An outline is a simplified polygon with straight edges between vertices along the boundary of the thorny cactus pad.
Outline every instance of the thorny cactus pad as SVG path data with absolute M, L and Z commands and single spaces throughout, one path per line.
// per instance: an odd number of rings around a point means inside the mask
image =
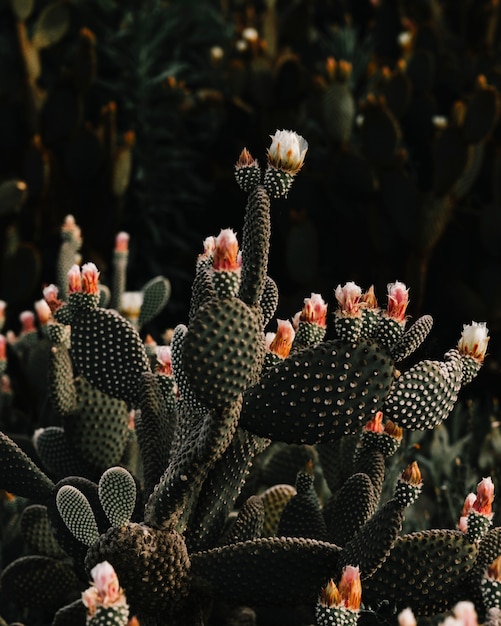
M 65 303 L 54 286 L 45 288 L 44 336 L 49 372 L 47 399 L 56 423 L 36 431 L 34 443 L 48 476 L 8 435 L 0 433 L 0 488 L 30 500 L 22 519 L 22 533 L 35 554 L 16 559 L 2 571 L 1 583 L 14 602 L 54 612 L 54 626 L 86 621 L 90 624 L 124 624 L 132 614 L 147 626 L 201 626 L 210 621 L 210 607 L 279 606 L 306 605 L 309 623 L 350 625 L 356 623 L 361 608 L 368 617 L 381 613 L 390 621 L 407 605 L 418 615 L 430 615 L 451 608 L 459 597 L 471 598 L 484 613 L 497 597 L 491 564 L 501 553 L 500 529 L 490 527 L 493 485 L 485 478 L 476 495 L 467 498 L 458 530 L 438 529 L 401 535 L 405 511 L 421 493 L 420 468 L 413 462 L 401 474 L 390 498 L 381 503 L 388 457 L 395 454 L 407 430 L 432 428 L 448 417 L 462 386 L 471 381 L 481 367 L 488 341 L 486 324 L 474 323 L 464 328 L 460 341 L 440 360 L 424 360 L 404 365 L 429 335 L 433 319 L 425 315 L 407 328 L 408 287 L 399 280 L 388 284 L 386 308 L 379 307 L 373 286 L 364 291 L 352 280 L 334 289 L 338 307 L 331 313 L 321 295 L 313 292 L 293 320 L 272 320 L 278 305 L 278 287 L 268 275 L 271 199 L 286 195 L 305 159 L 307 142 L 293 131 L 278 131 L 272 138 L 265 173 L 245 149 L 234 170 L 237 181 L 248 197 L 239 252 L 237 234 L 228 229 L 204 241 L 204 251 L 197 260 L 187 325 L 177 325 L 169 347 L 146 348 L 138 331 L 167 300 L 171 286 L 162 276 L 151 280 L 142 291 L 145 305 L 133 325 L 117 312 L 100 307 L 99 269 L 92 264 L 74 265 L 80 234 L 71 219 L 66 221 L 60 260 L 68 295 Z M 126 248 L 123 233 L 117 243 L 112 303 L 117 307 L 125 287 Z M 36 332 L 19 338 L 23 351 L 40 350 Z M 7 352 L 2 350 L 0 361 L 7 367 Z

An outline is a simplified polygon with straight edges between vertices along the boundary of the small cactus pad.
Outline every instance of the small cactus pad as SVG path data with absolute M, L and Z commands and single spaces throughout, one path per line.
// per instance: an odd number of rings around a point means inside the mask
M 452 350 L 447 353 L 445 362 L 426 360 L 418 363 L 402 374 L 395 382 L 390 394 L 386 399 L 383 410 L 385 417 L 391 420 L 399 426 L 412 430 L 421 430 L 432 428 L 447 418 L 455 403 L 461 386 L 462 378 L 462 369 L 461 358 L 457 350 Z
M 58 415 L 67 415 L 72 413 L 76 408 L 76 392 L 73 380 L 73 368 L 69 351 L 63 343 L 52 347 L 49 358 L 48 381 L 48 387 L 50 402 L 52 407 Z
M 99 532 L 92 508 L 84 494 L 75 487 L 70 485 L 64 485 L 58 490 L 56 498 L 56 504 L 59 512 L 63 520 L 76 539 L 85 544 L 90 545 L 96 541 L 99 536 Z
M 162 276 L 157 276 L 149 281 L 143 288 L 144 297 L 139 316 L 138 323 L 139 328 L 141 328 L 159 314 L 169 300 L 171 292 L 171 285 L 169 280 Z
M 16 443 L 0 430 L 0 488 L 19 496 L 33 499 L 36 502 L 43 502 L 49 497 L 54 486 L 53 482 L 49 479 L 35 463 L 23 452 Z
M 231 528 L 224 538 L 224 544 L 228 544 L 260 538 L 264 521 L 264 504 L 262 498 L 256 495 L 247 499 L 242 506 Z
M 148 358 L 140 336 L 130 323 L 115 312 L 99 308 L 77 314 L 72 324 L 71 340 L 72 344 L 72 356 L 76 369 L 93 385 L 105 393 L 133 404 L 137 403 L 142 373 L 150 370 Z
M 424 315 L 416 320 L 416 321 L 391 348 L 390 352 L 396 363 L 403 360 L 409 356 L 422 344 L 430 332 L 433 325 L 433 318 L 428 315 Z
M 106 515 L 112 526 L 120 526 L 126 524 L 130 519 L 134 510 L 136 502 L 136 484 L 131 474 L 125 469 L 121 467 L 112 467 L 105 471 L 100 480 L 98 486 L 98 492 L 101 503 Z
M 183 366 L 192 388 L 200 402 L 211 408 L 223 407 L 234 401 L 246 388 L 261 366 L 260 360 L 264 339 L 259 319 L 255 312 L 237 298 L 225 298 L 208 301 L 199 309 L 189 328 L 184 341 Z
M 322 443 L 339 438 L 352 432 L 369 419 L 380 409 L 389 391 L 393 373 L 393 361 L 374 343 L 366 341 L 350 344 L 338 341 L 329 341 L 307 349 L 286 359 L 263 376 L 260 381 L 245 393 L 241 421 L 241 426 L 261 436 L 292 443 Z
M 244 221 L 242 244 L 242 262 L 241 283 L 239 297 L 249 305 L 257 304 L 261 298 L 266 282 L 271 231 L 270 210 L 270 199 L 264 187 L 258 186 L 249 195 Z
M 65 558 L 66 554 L 61 548 L 55 538 L 50 526 L 46 505 L 33 504 L 24 509 L 21 518 L 21 530 L 24 538 L 31 550 L 42 556 L 46 556 L 54 558 Z

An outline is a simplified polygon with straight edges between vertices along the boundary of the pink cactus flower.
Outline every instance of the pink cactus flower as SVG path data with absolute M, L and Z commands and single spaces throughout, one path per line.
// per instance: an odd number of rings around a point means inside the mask
M 68 292 L 69 294 L 81 292 L 82 290 L 82 280 L 81 271 L 79 265 L 75 264 L 70 268 L 67 275 L 68 279 Z
M 289 355 L 295 335 L 294 329 L 290 321 L 277 319 L 277 323 L 278 327 L 275 335 L 269 346 L 269 350 L 280 357 L 285 358 Z
M 469 512 L 473 509 L 473 504 L 477 497 L 475 493 L 469 493 L 465 499 L 460 517 L 458 523 L 458 529 L 465 533 L 467 532 L 467 524 L 468 516 Z
M 476 498 L 472 505 L 473 510 L 492 519 L 493 512 L 492 511 L 492 505 L 494 498 L 494 485 L 491 478 L 489 477 L 483 479 L 477 486 L 477 491 Z
M 87 263 L 82 266 L 81 274 L 82 284 L 82 289 L 85 294 L 94 295 L 99 294 L 99 271 L 94 263 Z
M 42 325 L 46 325 L 50 321 L 51 317 L 51 309 L 48 303 L 43 299 L 35 301 L 34 306 L 38 321 Z
M 99 563 L 90 571 L 94 585 L 98 592 L 99 602 L 106 608 L 118 602 L 123 592 L 120 587 L 117 575 L 113 567 L 107 560 L 103 562 Z
M 356 611 L 360 609 L 362 594 L 362 592 L 359 567 L 348 565 L 343 570 L 340 582 L 338 587 L 342 602 L 346 608 Z
M 361 288 L 352 281 L 346 283 L 344 286 L 338 285 L 335 290 L 335 296 L 338 302 L 339 308 L 338 313 L 347 317 L 358 317 L 362 314 L 360 308 Z
M 239 254 L 238 240 L 232 229 L 222 229 L 215 241 L 215 246 L 213 256 L 213 269 L 217 271 L 221 270 L 228 271 L 240 271 L 241 267 L 241 257 Z
M 308 143 L 304 138 L 293 131 L 283 130 L 277 130 L 275 135 L 270 135 L 272 143 L 268 151 L 268 162 L 271 167 L 288 173 L 294 175 L 302 168 L 308 147 Z
M 417 626 L 417 622 L 412 609 L 408 607 L 400 612 L 398 615 L 398 626 Z
M 27 311 L 20 312 L 19 318 L 21 325 L 21 332 L 24 334 L 36 331 L 35 318 L 35 314 L 31 311 Z
M 127 253 L 129 244 L 130 236 L 127 232 L 121 231 L 116 235 L 115 242 L 115 247 L 114 251 L 117 253 Z
M 305 298 L 303 308 L 300 314 L 299 320 L 302 321 L 316 324 L 325 328 L 326 324 L 327 305 L 320 294 L 313 292 L 309 298 Z
M 171 347 L 166 345 L 162 345 L 157 347 L 156 352 L 158 367 L 157 371 L 163 374 L 171 376 L 173 374 L 172 365 L 172 358 Z
M 396 282 L 388 284 L 388 300 L 387 313 L 388 317 L 399 322 L 405 322 L 406 316 L 406 311 L 409 301 L 409 291 L 403 282 L 396 281 Z
M 0 334 L 0 361 L 6 361 L 7 357 L 7 341 L 6 337 L 2 334 Z

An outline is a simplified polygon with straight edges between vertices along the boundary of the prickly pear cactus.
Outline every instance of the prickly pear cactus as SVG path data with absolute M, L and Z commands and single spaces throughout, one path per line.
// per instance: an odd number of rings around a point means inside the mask
M 408 431 L 433 428 L 448 417 L 462 387 L 476 377 L 489 342 L 485 323 L 465 326 L 459 343 L 440 360 L 424 360 L 405 366 L 431 330 L 432 318 L 423 316 L 407 329 L 408 288 L 401 282 L 388 283 L 386 306 L 379 307 L 372 286 L 364 292 L 353 281 L 335 288 L 336 310 L 329 312 L 321 294 L 311 294 L 292 320 L 276 320 L 276 332 L 266 332 L 278 304 L 278 287 L 268 275 L 272 199 L 286 196 L 304 161 L 308 143 L 295 132 L 282 130 L 273 135 L 265 172 L 245 149 L 236 165 L 236 181 L 247 195 L 241 251 L 236 234 L 228 228 L 207 239 L 197 261 L 187 324 L 175 327 L 170 346 L 146 347 L 134 325 L 117 312 L 100 307 L 99 270 L 92 264 L 69 267 L 67 302 L 60 301 L 53 286 L 44 291 L 51 314 L 46 335 L 51 341 L 47 398 L 55 422 L 37 430 L 34 440 L 37 457 L 31 459 L 7 434 L 0 434 L 0 487 L 27 501 L 20 526 L 31 553 L 15 559 L 2 570 L 1 582 L 14 604 L 52 612 L 54 626 L 76 623 L 125 625 L 132 615 L 147 626 L 208 624 L 226 605 L 250 616 L 248 607 L 264 606 L 277 613 L 274 623 L 286 623 L 285 607 L 303 607 L 309 624 L 356 624 L 362 605 L 368 616 L 394 620 L 399 610 L 409 605 L 417 616 L 433 616 L 452 607 L 459 598 L 473 599 L 485 613 L 498 598 L 491 582 L 485 582 L 485 568 L 496 577 L 492 563 L 501 553 L 497 529 L 490 530 L 494 484 L 487 478 L 467 498 L 456 529 L 437 529 L 401 534 L 406 511 L 420 495 L 423 482 L 417 462 L 410 463 L 388 489 L 386 469 Z M 145 290 L 144 324 L 165 302 L 169 288 L 164 279 L 154 279 Z M 123 290 L 125 251 L 116 251 L 115 303 Z M 368 112 L 369 130 L 392 119 L 388 110 Z

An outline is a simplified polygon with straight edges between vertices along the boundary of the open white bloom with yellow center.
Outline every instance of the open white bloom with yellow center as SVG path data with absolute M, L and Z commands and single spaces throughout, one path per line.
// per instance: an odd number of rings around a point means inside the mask
M 275 135 L 271 135 L 272 143 L 268 151 L 268 162 L 271 167 L 284 171 L 294 176 L 302 167 L 308 147 L 308 143 L 304 138 L 293 131 L 285 130 L 277 130 Z
M 462 334 L 458 344 L 458 349 L 461 354 L 472 357 L 481 363 L 485 356 L 489 340 L 488 331 L 485 322 L 473 322 L 469 325 L 464 325 Z

